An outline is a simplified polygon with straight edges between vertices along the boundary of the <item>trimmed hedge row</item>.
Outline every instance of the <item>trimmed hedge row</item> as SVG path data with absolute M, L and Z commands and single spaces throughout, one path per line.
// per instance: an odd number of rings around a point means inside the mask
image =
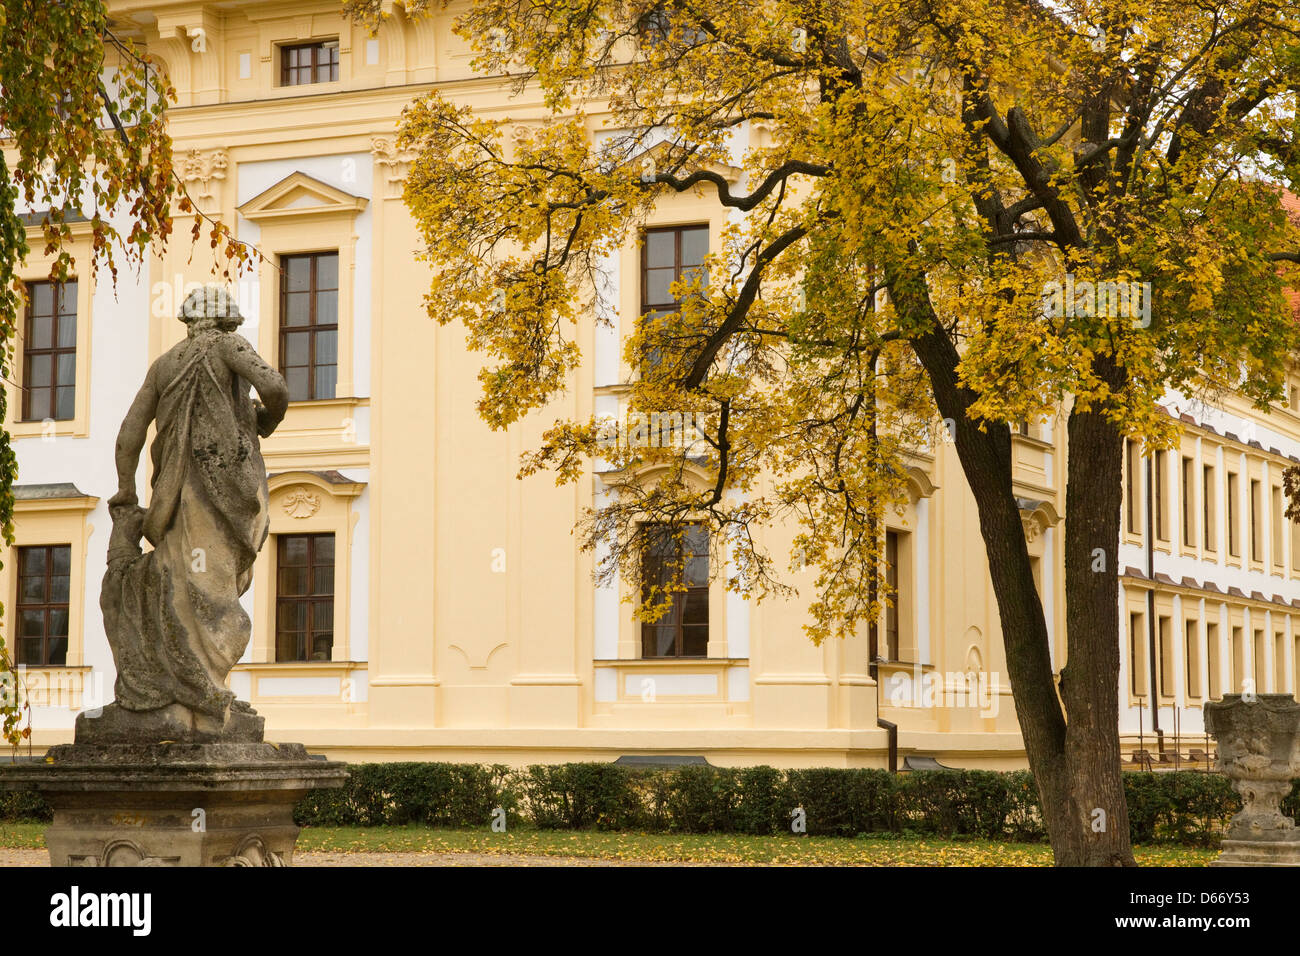
M 767 834 L 790 832 L 793 809 L 803 808 L 808 834 L 851 837 L 871 833 L 913 833 L 1033 842 L 1044 838 L 1036 790 L 1029 771 L 919 771 L 895 775 L 875 769 L 805 769 L 684 767 L 651 769 L 628 768 L 609 763 L 576 763 L 512 769 L 501 765 L 397 762 L 352 765 L 345 787 L 310 792 L 294 810 L 299 825 L 328 826 L 423 825 L 441 827 L 483 827 L 490 822 L 497 807 L 504 810 L 509 824 L 556 830 L 598 829 L 661 832 Z M 1162 773 L 1126 772 L 1124 778 L 1133 842 L 1212 845 L 1241 802 L 1223 775 L 1183 771 Z M 51 819 L 49 808 L 37 794 L 0 792 L 0 821 Z M 1300 816 L 1300 780 L 1282 805 L 1288 815 Z
M 589 829 L 661 832 L 768 834 L 790 832 L 792 810 L 803 808 L 808 834 L 851 837 L 871 833 L 916 833 L 1032 842 L 1046 838 L 1031 773 L 964 770 L 910 772 L 896 775 L 873 769 L 819 769 L 781 770 L 770 767 L 720 768 L 704 766 L 652 769 L 629 768 L 607 763 L 536 765 L 521 769 L 498 766 L 423 763 L 356 764 L 344 789 L 312 792 L 296 809 L 295 818 L 302 825 L 366 826 L 417 823 L 442 826 L 484 827 L 499 806 L 511 824 L 556 830 Z M 1124 773 L 1133 842 L 1212 845 L 1241 803 L 1224 775 L 1181 771 Z M 1299 780 L 1282 807 L 1290 815 L 1300 815 Z

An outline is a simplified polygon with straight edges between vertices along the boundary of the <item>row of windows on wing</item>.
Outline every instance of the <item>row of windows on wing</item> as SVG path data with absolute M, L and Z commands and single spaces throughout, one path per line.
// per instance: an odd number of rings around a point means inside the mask
M 1225 467 L 1221 486 L 1217 465 L 1203 462 L 1198 476 L 1194 457 L 1158 450 L 1151 456 L 1151 488 L 1148 496 L 1155 540 L 1172 543 L 1174 523 L 1170 521 L 1169 469 L 1171 456 L 1179 463 L 1181 514 L 1178 524 L 1182 547 L 1216 553 L 1220 550 L 1220 534 L 1229 557 L 1240 558 L 1242 553 L 1241 491 L 1248 490 L 1248 543 L 1250 561 L 1264 561 L 1263 483 L 1258 479 L 1248 478 L 1248 485 L 1243 488 L 1239 471 Z M 1144 460 L 1137 442 L 1127 441 L 1125 467 L 1125 523 L 1128 533 L 1143 535 L 1141 506 Z M 1268 531 L 1271 541 L 1272 564 L 1279 569 L 1283 566 L 1283 536 L 1286 530 L 1285 499 L 1281 482 L 1274 482 L 1270 489 L 1270 519 Z M 1290 522 L 1292 571 L 1300 572 L 1300 523 Z M 1198 518 L 1201 525 L 1199 535 L 1196 526 Z M 1219 520 L 1220 510 L 1223 516 L 1222 529 Z
M 335 398 L 337 379 L 338 345 L 338 252 L 321 252 L 281 257 L 279 366 L 287 382 L 291 401 L 305 401 Z M 77 314 L 77 283 L 74 279 L 59 286 L 49 281 L 29 282 L 23 358 L 22 420 L 26 421 L 71 420 L 75 414 Z
M 281 256 L 279 367 L 288 385 L 291 401 L 334 399 L 338 375 L 339 255 L 334 251 Z M 75 413 L 77 284 L 74 280 L 58 286 L 50 282 L 30 282 L 24 357 L 23 421 L 71 420 Z M 668 315 L 680 305 L 669 289 L 680 279 L 691 283 L 699 273 L 708 250 L 708 227 L 698 225 L 648 230 L 642 254 L 642 314 Z
M 333 648 L 335 583 L 334 534 L 275 534 L 276 581 L 275 610 L 275 659 L 282 662 L 331 660 Z M 66 666 L 69 638 L 71 545 L 57 544 L 17 547 L 17 646 L 15 663 L 21 666 Z
M 679 536 L 659 526 L 645 526 L 647 537 L 643 574 L 643 598 L 655 587 L 661 595 L 678 580 L 683 587 L 672 594 L 670 606 L 657 620 L 642 623 L 642 655 L 647 658 L 706 657 L 709 638 L 709 533 L 701 525 L 688 525 Z M 275 535 L 275 660 L 283 662 L 332 659 L 335 588 L 335 537 L 331 533 Z M 18 642 L 16 663 L 25 666 L 66 666 L 69 630 L 71 545 L 19 546 L 18 550 Z M 886 534 L 887 587 L 898 595 L 884 615 L 883 653 L 890 660 L 900 659 L 899 615 L 906 597 L 899 589 L 900 533 L 891 531 Z
M 1231 693 L 1242 693 L 1247 678 L 1253 679 L 1255 692 L 1286 693 L 1286 632 L 1276 629 L 1273 634 L 1273 673 L 1266 673 L 1265 642 L 1268 636 L 1263 628 L 1252 628 L 1252 669 L 1248 672 L 1245 661 L 1245 635 L 1243 626 L 1235 625 L 1228 628 L 1226 645 L 1218 622 L 1206 620 L 1202 632 L 1201 623 L 1194 615 L 1184 618 L 1184 694 L 1188 700 L 1221 699 L 1225 690 Z M 1151 635 L 1145 612 L 1129 613 L 1130 692 L 1133 698 L 1146 699 L 1152 691 L 1149 664 Z M 1173 618 L 1169 615 L 1157 615 L 1155 629 L 1156 685 L 1159 698 L 1171 700 L 1176 696 L 1176 675 Z M 1300 633 L 1293 636 L 1293 692 L 1300 696 Z M 1204 682 L 1202 676 L 1202 661 L 1206 664 Z M 1224 664 L 1227 668 L 1225 689 Z
M 338 296 L 338 253 L 322 252 L 281 257 L 279 366 L 288 383 L 291 402 L 333 398 L 337 377 Z M 277 536 L 276 660 L 330 660 L 333 640 L 333 535 L 281 535 Z M 642 624 L 642 654 L 646 657 L 706 657 L 709 637 L 708 531 L 691 525 L 679 541 L 668 535 L 648 549 L 643 586 L 664 588 L 679 568 L 684 589 L 674 592 L 669 609 L 655 621 Z M 48 283 L 31 283 L 25 368 L 24 418 L 71 418 L 75 371 L 75 281 L 58 288 Z M 68 546 L 20 548 L 20 639 L 18 663 L 30 666 L 65 664 L 68 623 Z M 668 316 L 680 305 L 670 290 L 675 281 L 691 282 L 700 274 L 708 248 L 708 226 L 692 225 L 647 230 L 641 262 L 642 315 Z M 901 593 L 884 614 L 883 653 L 892 661 L 901 654 L 899 619 L 905 599 Z M 899 533 L 889 532 L 886 537 L 887 586 L 891 594 L 898 590 Z M 41 569 L 57 565 L 64 569 L 53 576 Z

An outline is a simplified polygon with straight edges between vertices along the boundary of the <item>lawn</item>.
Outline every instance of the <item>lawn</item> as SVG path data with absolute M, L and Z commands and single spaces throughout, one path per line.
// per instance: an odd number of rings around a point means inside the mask
M 298 841 L 298 852 L 419 852 L 533 855 L 628 861 L 675 862 L 679 861 L 738 864 L 885 866 L 1045 866 L 1051 863 L 1050 849 L 1044 844 L 1025 844 L 918 837 L 869 836 L 856 839 L 796 836 L 752 836 L 728 834 L 653 834 L 618 832 L 518 830 L 504 834 L 482 830 L 452 830 L 417 827 L 376 827 L 372 828 L 304 828 Z M 1218 850 L 1146 845 L 1135 850 L 1138 863 L 1145 866 L 1203 866 L 1218 855 Z M 0 824 L 0 848 L 42 848 L 45 824 Z

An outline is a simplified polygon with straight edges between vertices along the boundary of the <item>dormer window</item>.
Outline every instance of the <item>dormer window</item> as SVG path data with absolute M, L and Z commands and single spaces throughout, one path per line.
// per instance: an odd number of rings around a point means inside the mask
M 301 44 L 285 45 L 280 48 L 281 66 L 281 86 L 306 85 L 337 81 L 339 77 L 339 40 L 336 38 Z

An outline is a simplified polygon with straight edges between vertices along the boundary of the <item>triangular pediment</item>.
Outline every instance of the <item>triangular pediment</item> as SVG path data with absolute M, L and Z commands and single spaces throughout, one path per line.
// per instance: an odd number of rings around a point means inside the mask
M 354 215 L 364 209 L 368 203 L 367 199 L 353 195 L 300 172 L 295 172 L 237 208 L 240 214 L 251 221 L 338 214 Z

